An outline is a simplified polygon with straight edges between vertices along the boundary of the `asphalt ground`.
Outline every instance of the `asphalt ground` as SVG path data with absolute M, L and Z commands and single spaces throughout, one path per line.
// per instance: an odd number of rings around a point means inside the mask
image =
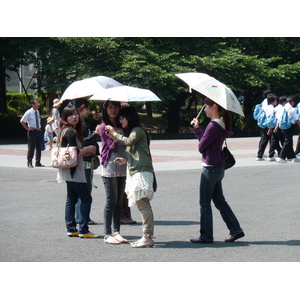
M 246 236 L 234 243 L 225 243 L 224 239 L 230 235 L 217 210 L 213 208 L 214 220 L 214 243 L 205 245 L 193 244 L 188 240 L 199 236 L 199 185 L 201 170 L 200 154 L 198 153 L 196 140 L 155 140 L 151 142 L 151 150 L 158 183 L 158 189 L 151 203 L 155 219 L 154 248 L 140 249 L 132 249 L 129 244 L 115 245 L 108 245 L 103 242 L 103 213 L 105 201 L 105 194 L 99 169 L 95 172 L 94 183 L 97 187 L 92 190 L 93 200 L 91 218 L 100 224 L 89 227 L 92 232 L 102 234 L 100 239 L 67 238 L 64 220 L 64 210 L 66 194 L 65 184 L 56 182 L 56 170 L 50 167 L 50 150 L 45 150 L 42 155 L 42 162 L 46 167 L 29 169 L 26 165 L 26 153 L 27 145 L 0 145 L 0 193 L 1 197 L 0 258 L 4 278 L 12 296 L 22 295 L 22 289 L 13 288 L 16 279 L 24 279 L 23 290 L 29 293 L 29 283 L 32 278 L 38 279 L 44 300 L 57 295 L 58 289 L 50 289 L 43 279 L 52 280 L 62 289 L 81 280 L 81 272 L 86 273 L 87 282 L 98 282 L 101 288 L 101 281 L 112 288 L 116 285 L 114 277 L 119 274 L 119 287 L 129 289 L 134 285 L 140 293 L 149 285 L 154 288 L 152 282 L 164 287 L 166 296 L 174 295 L 187 298 L 195 296 L 195 290 L 201 290 L 201 283 L 213 289 L 215 280 L 225 289 L 231 289 L 232 282 L 242 284 L 246 281 L 256 288 L 247 291 L 247 295 L 273 296 L 287 296 L 284 279 L 288 278 L 288 292 L 295 296 L 297 284 L 293 284 L 296 276 L 290 276 L 300 261 L 300 219 L 299 186 L 300 164 L 290 162 L 283 164 L 265 161 L 259 162 L 255 161 L 259 138 L 231 138 L 226 142 L 237 161 L 236 165 L 227 171 L 223 183 L 224 195 L 238 218 Z M 133 218 L 139 222 L 135 225 L 121 225 L 121 234 L 130 241 L 134 241 L 141 237 L 142 231 L 140 214 L 135 207 L 131 209 Z M 75 292 L 77 296 L 96 292 L 92 289 Z M 21 262 L 53 262 L 50 264 L 25 264 Z M 266 284 L 271 277 L 273 289 L 267 289 Z M 151 295 L 147 294 L 144 298 L 149 299 L 156 293 L 155 289 Z M 214 290 L 214 295 L 222 295 L 221 290 Z M 39 288 L 32 295 L 41 296 Z M 172 280 L 166 283 L 166 276 Z M 1 299 L 18 299 L 8 297 Z

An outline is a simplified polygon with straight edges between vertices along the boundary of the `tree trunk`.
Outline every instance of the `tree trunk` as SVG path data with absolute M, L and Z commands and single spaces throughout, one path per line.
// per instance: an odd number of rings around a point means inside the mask
M 3 57 L 0 53 L 0 114 L 2 113 L 6 113 L 8 112 L 7 108 L 6 97 L 6 82 L 5 69 Z
M 151 102 L 146 102 L 146 110 L 147 116 L 152 117 L 152 109 Z

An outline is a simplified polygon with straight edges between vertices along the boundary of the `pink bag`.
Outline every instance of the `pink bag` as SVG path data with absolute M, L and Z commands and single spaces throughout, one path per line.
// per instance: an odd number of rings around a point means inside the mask
M 60 147 L 60 143 L 58 143 L 56 148 L 52 148 L 51 153 L 51 164 L 53 168 L 66 169 L 73 168 L 71 167 L 76 167 L 78 163 L 77 160 L 77 147 L 67 145 L 67 147 Z M 61 136 L 65 135 L 66 129 L 62 134 Z

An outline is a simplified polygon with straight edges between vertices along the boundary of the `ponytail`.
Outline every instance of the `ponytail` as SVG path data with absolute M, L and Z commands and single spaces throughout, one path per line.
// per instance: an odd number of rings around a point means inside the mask
M 233 134 L 232 129 L 232 118 L 231 113 L 227 110 L 226 110 L 220 106 L 219 105 L 219 110 L 220 116 L 223 120 L 223 121 L 225 124 L 225 128 L 228 132 L 230 137 Z

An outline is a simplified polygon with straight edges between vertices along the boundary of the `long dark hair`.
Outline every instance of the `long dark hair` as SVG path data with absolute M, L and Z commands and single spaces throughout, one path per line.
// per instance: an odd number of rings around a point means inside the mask
M 139 116 L 137 112 L 134 107 L 130 106 L 125 106 L 127 107 L 122 108 L 120 112 L 120 116 L 126 118 L 128 122 L 128 128 L 124 128 L 124 134 L 127 138 L 129 136 L 133 128 L 140 126 L 141 126 Z
M 78 138 L 81 142 L 81 144 L 83 140 L 82 123 L 80 118 L 79 116 L 79 121 L 76 125 L 75 129 L 69 124 L 67 120 L 69 116 L 73 115 L 75 111 L 79 114 L 77 109 L 73 106 L 68 106 L 64 108 L 62 112 L 60 123 L 61 133 L 65 128 L 69 128 L 73 129 Z
M 119 120 L 120 113 L 121 107 L 120 102 L 116 101 L 110 101 L 108 100 L 104 102 L 102 108 L 102 121 L 103 121 L 105 125 L 110 125 L 114 127 L 115 125 L 117 128 L 121 128 L 122 126 Z M 116 119 L 116 123 L 114 125 L 111 121 L 108 115 L 107 111 L 107 107 L 110 103 L 117 107 L 119 107 L 119 113 Z
M 208 98 L 207 97 L 204 101 L 205 104 L 211 107 L 214 103 L 215 104 L 218 106 L 218 111 L 221 118 L 222 118 L 225 125 L 225 129 L 228 131 L 229 135 L 232 135 L 232 117 L 230 112 L 222 107 L 212 100 Z

